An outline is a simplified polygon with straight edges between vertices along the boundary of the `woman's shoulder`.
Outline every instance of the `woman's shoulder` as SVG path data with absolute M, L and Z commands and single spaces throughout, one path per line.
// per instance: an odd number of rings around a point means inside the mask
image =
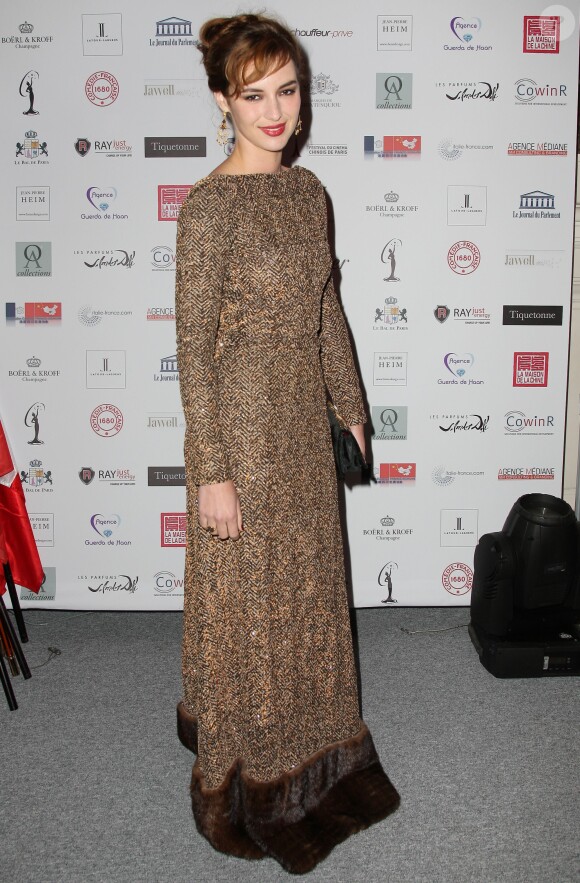
M 182 223 L 188 218 L 223 214 L 232 196 L 229 188 L 219 185 L 219 176 L 209 175 L 198 180 L 189 190 L 180 208 L 179 217 Z

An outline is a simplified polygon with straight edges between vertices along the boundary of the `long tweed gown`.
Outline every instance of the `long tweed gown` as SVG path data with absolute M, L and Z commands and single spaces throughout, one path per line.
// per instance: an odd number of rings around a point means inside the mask
M 326 389 L 347 423 L 364 423 L 365 416 L 345 323 L 331 283 L 324 189 L 315 175 L 303 167 L 275 174 L 217 175 L 204 178 L 192 188 L 180 212 L 178 224 L 176 308 L 179 372 L 186 427 L 185 451 L 188 509 L 183 655 L 184 696 L 178 707 L 178 732 L 183 743 L 197 754 L 190 789 L 197 828 L 219 850 L 251 859 L 271 855 L 292 873 L 307 872 L 341 840 L 387 815 L 398 804 L 398 796 L 379 764 L 369 731 L 360 719 L 344 575 L 334 462 L 326 409 Z M 239 541 L 218 541 L 198 526 L 197 485 L 234 480 L 241 503 L 245 531 Z

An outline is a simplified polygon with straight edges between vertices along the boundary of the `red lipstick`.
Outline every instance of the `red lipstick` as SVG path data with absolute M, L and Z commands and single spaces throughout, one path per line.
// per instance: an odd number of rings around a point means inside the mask
M 284 132 L 285 128 L 285 124 L 283 124 L 273 127 L 259 127 L 264 133 L 272 137 L 276 137 L 280 135 Z

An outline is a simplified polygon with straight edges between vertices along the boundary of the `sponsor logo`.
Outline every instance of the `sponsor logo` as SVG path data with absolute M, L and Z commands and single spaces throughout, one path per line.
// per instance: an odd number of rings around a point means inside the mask
M 543 306 L 521 305 L 503 305 L 503 325 L 548 325 L 561 326 L 563 321 L 563 307 L 549 305 Z
M 487 187 L 474 185 L 447 185 L 447 224 L 451 226 L 458 225 L 485 226 L 487 218 Z
M 435 87 L 444 91 L 445 97 L 449 100 L 461 104 L 465 102 L 470 103 L 476 101 L 479 103 L 487 101 L 492 102 L 496 99 L 499 89 L 499 82 L 494 83 L 486 81 L 473 81 L 469 82 L 436 82 Z
M 376 73 L 376 100 L 375 105 L 377 109 L 412 109 L 412 91 L 413 75 L 410 73 Z
M 144 157 L 149 158 L 194 157 L 206 157 L 206 137 L 144 137 Z
M 172 16 L 156 22 L 156 33 L 155 38 L 149 38 L 149 45 L 154 47 L 198 46 L 198 41 L 192 37 L 192 22 L 188 20 Z
M 504 259 L 504 266 L 511 267 L 539 268 L 552 270 L 561 266 L 564 256 L 564 250 L 514 250 L 505 254 Z
M 99 469 L 96 471 L 91 467 L 82 467 L 78 473 L 79 478 L 86 487 L 91 483 L 96 475 L 98 483 L 108 485 L 112 487 L 123 486 L 135 486 L 136 482 L 136 478 L 135 474 L 131 469 L 125 468 L 117 468 Z
M 185 427 L 185 419 L 182 410 L 175 412 L 149 412 L 146 416 L 146 428 L 156 430 L 183 430 Z
M 412 51 L 413 15 L 377 15 L 377 50 L 382 51 Z
M 560 156 L 564 157 L 568 155 L 568 144 L 557 142 L 533 142 L 509 142 L 507 150 L 508 156 Z
M 382 599 L 381 603 L 387 604 L 390 603 L 397 603 L 397 599 L 393 597 L 393 578 L 399 567 L 398 563 L 394 561 L 388 561 L 382 568 L 378 576 L 378 583 L 380 587 L 387 588 L 388 593 L 386 598 Z
M 550 415 L 542 416 L 535 415 L 528 417 L 524 412 L 515 410 L 506 412 L 504 420 L 504 435 L 554 435 L 554 416 Z
M 397 522 L 392 516 L 387 515 L 379 519 L 380 526 L 362 530 L 362 537 L 370 537 L 382 541 L 397 541 L 403 538 L 412 536 L 414 532 L 412 528 L 395 526 Z
M 306 146 L 309 156 L 348 156 L 348 148 L 347 144 L 341 143 L 319 143 L 307 142 Z
M 186 547 L 186 539 L 187 517 L 186 513 L 161 513 L 161 547 Z
M 53 41 L 53 36 L 34 34 L 34 25 L 26 21 L 18 25 L 19 35 L 2 36 L 0 39 L 0 45 L 3 46 L 11 45 L 19 49 L 37 49 L 44 45 L 50 45 Z
M 95 407 L 91 413 L 90 418 L 90 424 L 93 431 L 98 435 L 102 437 L 110 437 L 119 433 L 123 426 L 123 415 L 120 409 L 112 403 L 104 403 Z
M 174 487 L 175 486 L 185 486 L 185 466 L 165 467 L 150 466 L 148 469 L 148 486 Z
M 538 190 L 526 193 L 520 195 L 520 201 L 519 210 L 512 212 L 513 217 L 517 219 L 559 219 L 562 213 L 554 211 L 555 205 L 555 199 L 554 195 Z
M 398 238 L 393 238 L 388 241 L 381 252 L 381 263 L 388 265 L 390 271 L 388 277 L 384 277 L 382 281 L 389 282 L 399 282 L 401 278 L 397 275 L 398 257 L 397 248 L 399 252 L 402 248 L 402 241 Z
M 470 479 L 484 477 L 485 471 L 461 470 L 449 469 L 445 466 L 439 465 L 434 468 L 431 474 L 432 481 L 437 485 L 441 487 L 447 486 L 458 479 Z
M 94 513 L 90 519 L 90 525 L 94 532 L 98 535 L 99 539 L 85 539 L 84 546 L 132 546 L 131 540 L 118 539 L 115 535 L 121 526 L 121 517 L 117 514 L 110 514 Z
M 92 482 L 95 476 L 95 471 L 90 467 L 82 467 L 78 473 L 81 482 L 87 486 Z
M 106 71 L 96 71 L 86 80 L 85 87 L 85 92 L 86 96 L 91 103 L 98 107 L 102 107 L 109 106 L 117 100 L 119 93 L 119 85 L 118 81 L 114 75 Z
M 54 513 L 30 513 L 29 517 L 32 528 L 35 541 L 38 548 L 54 547 Z
M 369 158 L 374 156 L 379 158 L 388 159 L 408 159 L 413 158 L 420 159 L 421 151 L 421 136 L 414 135 L 406 136 L 382 136 L 364 135 L 364 153 L 365 157 Z
M 30 70 L 25 73 L 20 82 L 19 87 L 19 95 L 28 102 L 28 108 L 22 112 L 25 115 L 38 115 L 39 112 L 35 105 L 36 97 L 35 91 L 39 78 L 39 73 L 35 70 Z
M 437 305 L 433 312 L 436 319 L 440 324 L 442 324 L 447 321 L 451 313 L 450 308 L 445 305 Z
M 27 302 L 23 304 L 12 302 L 6 302 L 5 307 L 5 313 L 6 323 L 11 325 L 15 324 L 24 325 L 30 324 L 41 325 L 58 323 L 62 318 L 62 306 L 60 302 Z
M 464 142 L 458 142 L 449 138 L 445 138 L 439 142 L 438 151 L 440 157 L 448 161 L 454 161 L 459 159 L 464 155 L 472 158 L 477 156 L 479 151 L 489 151 L 493 150 L 493 144 L 480 144 Z
M 129 218 L 128 214 L 123 214 L 112 211 L 108 211 L 117 198 L 117 191 L 115 187 L 104 188 L 92 186 L 86 190 L 86 197 L 91 206 L 96 210 L 97 214 L 93 213 L 89 214 L 81 213 L 80 217 L 84 220 L 125 220 Z
M 539 84 L 534 80 L 530 78 L 521 78 L 514 83 L 515 88 L 514 103 L 520 105 L 527 105 L 560 106 L 567 105 L 567 85 L 561 83 L 557 85 L 545 84 Z
M 366 212 L 372 212 L 381 217 L 386 218 L 401 218 L 417 212 L 420 207 L 416 204 L 399 204 L 399 194 L 392 190 L 385 193 L 383 198 L 385 202 L 377 204 L 368 204 L 364 207 Z
M 430 420 L 437 422 L 438 426 L 441 431 L 450 435 L 460 434 L 466 432 L 475 432 L 483 433 L 487 432 L 490 416 L 472 414 L 430 414 Z
M 407 366 L 408 354 L 405 352 L 374 352 L 373 373 L 374 385 L 383 386 L 406 386 L 407 382 Z
M 52 276 L 52 242 L 15 242 L 16 276 L 21 277 L 43 276 L 44 277 Z
M 56 594 L 56 567 L 43 567 L 44 575 L 42 584 L 38 593 L 35 593 L 25 588 L 21 587 L 20 594 L 21 601 L 40 603 L 47 601 L 54 601 Z
M 22 165 L 30 166 L 35 165 L 48 165 L 48 146 L 46 141 L 42 141 L 35 130 L 30 129 L 26 131 L 24 138 L 16 143 L 15 159 L 14 164 L 19 166 Z
M 115 319 L 131 317 L 133 314 L 131 310 L 124 310 L 94 309 L 89 303 L 79 308 L 77 314 L 78 320 L 87 327 L 93 327 L 98 324 L 104 319 Z
M 132 594 L 137 590 L 139 578 L 138 576 L 133 577 L 125 574 L 120 574 L 116 575 L 82 575 L 78 577 L 79 581 L 87 582 L 87 589 L 94 594 L 100 593 L 104 595 L 111 592 L 128 592 Z
M 473 272 L 478 268 L 480 261 L 480 251 L 477 245 L 470 241 L 464 240 L 455 243 L 450 247 L 447 257 L 448 264 L 451 270 L 460 275 L 467 275 Z
M 147 321 L 175 321 L 175 313 L 173 307 L 167 307 L 153 306 L 147 308 L 147 313 L 146 315 Z
M 45 221 L 50 220 L 50 187 L 46 186 L 38 186 L 32 187 L 16 186 L 16 221 Z
M 312 28 L 307 30 L 296 28 L 291 31 L 296 37 L 302 38 L 306 37 L 319 38 L 328 38 L 333 39 L 348 38 L 352 37 L 354 32 L 351 30 L 321 30 L 317 28 Z
M 43 445 L 45 441 L 40 438 L 41 426 L 41 419 L 40 415 L 44 415 L 46 408 L 45 404 L 41 402 L 36 402 L 28 408 L 24 418 L 24 425 L 34 431 L 34 434 L 32 439 L 28 441 L 28 445 Z
M 152 376 L 155 382 L 177 382 L 179 378 L 177 359 L 176 354 L 171 356 L 160 359 L 160 371 Z
M 126 350 L 86 350 L 86 388 L 91 389 L 126 389 Z
M 373 439 L 377 441 L 406 440 L 407 435 L 408 410 L 407 406 L 372 406 Z
M 132 269 L 134 263 L 135 251 L 129 252 L 123 249 L 111 249 L 97 252 L 93 251 L 76 250 L 72 253 L 77 256 L 89 257 L 89 260 L 83 261 L 85 267 L 98 270 L 114 268 Z
M 453 375 L 453 379 L 443 379 L 439 378 L 437 381 L 438 385 L 483 385 L 484 381 L 466 375 L 471 373 L 475 360 L 473 353 L 460 353 L 450 352 L 444 356 L 443 361 L 445 368 Z
M 118 13 L 107 13 L 103 14 L 82 14 L 82 32 L 83 56 L 119 56 L 123 54 L 122 30 L 122 15 Z
M 37 356 L 32 356 L 26 360 L 27 369 L 22 369 L 8 370 L 8 377 L 20 380 L 26 382 L 40 383 L 60 377 L 60 370 L 41 368 L 42 362 Z
M 53 479 L 52 470 L 45 470 L 42 461 L 38 459 L 29 460 L 29 466 L 28 470 L 20 470 L 20 476 L 21 482 L 26 492 L 31 493 L 45 492 L 53 493 Z
M 478 521 L 479 509 L 442 509 L 440 513 L 440 543 L 441 547 L 452 546 L 475 546 L 478 541 Z
M 116 530 L 120 527 L 121 522 L 121 518 L 118 514 L 108 515 L 104 515 L 100 513 L 96 513 L 90 517 L 90 524 L 94 531 L 101 537 L 110 538 Z
M 154 590 L 155 595 L 175 596 L 182 597 L 184 588 L 184 581 L 183 577 L 178 578 L 174 573 L 167 571 L 160 571 L 155 574 L 153 578 Z
M 408 316 L 406 307 L 399 307 L 397 298 L 391 297 L 385 298 L 385 307 L 381 307 L 375 308 L 375 312 L 373 330 L 391 330 L 404 331 L 408 330 Z
M 524 16 L 523 29 L 523 53 L 548 53 L 555 54 L 559 53 L 560 35 L 560 16 L 549 16 L 536 15 L 532 16 Z
M 91 147 L 91 143 L 88 139 L 84 138 L 78 138 L 74 145 L 76 151 L 80 156 L 84 157 L 89 152 Z
M 150 262 L 154 270 L 159 271 L 175 271 L 175 261 L 176 259 L 174 249 L 169 246 L 162 245 L 152 248 Z
M 94 153 L 100 157 L 115 158 L 126 158 L 132 156 L 132 146 L 124 139 L 112 139 L 108 140 L 94 140 Z M 93 145 L 87 138 L 78 138 L 74 145 L 75 149 L 79 156 L 83 157 L 87 155 Z
M 433 315 L 438 322 L 442 324 L 452 317 L 452 321 L 461 323 L 465 325 L 489 325 L 492 317 L 485 307 L 481 306 L 476 307 L 462 308 L 454 307 L 452 309 L 446 305 L 437 305 L 433 311 Z
M 452 595 L 458 596 L 466 594 L 471 590 L 473 582 L 473 571 L 469 566 L 461 562 L 455 562 L 447 566 L 442 573 L 442 584 L 444 589 Z
M 451 44 L 444 44 L 443 49 L 446 51 L 491 51 L 493 48 L 491 44 L 485 44 L 480 41 L 480 36 L 482 28 L 482 20 L 474 16 L 469 18 L 465 18 L 461 16 L 456 16 L 450 20 L 450 29 L 452 34 L 455 39 Z
M 513 371 L 513 386 L 522 388 L 531 387 L 546 387 L 548 383 L 549 352 L 514 352 Z
M 186 197 L 192 185 L 158 185 L 158 221 L 176 221 L 180 208 Z
M 144 81 L 144 87 L 143 96 L 149 98 L 156 98 L 160 99 L 175 98 L 199 99 L 203 97 L 207 90 L 207 85 L 206 80 L 198 79 L 157 79 Z
M 331 79 L 329 75 L 323 73 L 319 73 L 311 77 L 309 91 L 306 98 L 312 107 L 329 109 L 341 107 L 341 102 L 330 96 L 335 96 L 340 87 Z
M 414 483 L 416 479 L 416 463 L 380 463 L 378 467 L 374 466 L 374 474 L 378 484 L 401 484 Z
M 498 480 L 554 480 L 555 476 L 555 471 L 554 467 L 547 467 L 529 466 L 527 467 L 503 467 L 498 470 Z

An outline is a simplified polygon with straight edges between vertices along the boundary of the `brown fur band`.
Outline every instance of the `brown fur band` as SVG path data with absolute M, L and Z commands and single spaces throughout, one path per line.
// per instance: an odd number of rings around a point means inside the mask
M 325 747 L 291 770 L 268 782 L 254 780 L 245 773 L 243 760 L 237 759 L 218 788 L 207 789 L 197 761 L 193 767 L 191 787 L 192 805 L 197 828 L 218 851 L 251 859 L 273 856 L 289 873 L 306 873 L 329 854 L 336 845 L 351 835 L 384 818 L 399 806 L 399 795 L 382 769 L 369 731 L 364 724 L 354 737 Z M 197 727 L 195 719 L 180 702 L 178 709 L 178 734 L 184 745 L 194 752 L 197 747 Z

